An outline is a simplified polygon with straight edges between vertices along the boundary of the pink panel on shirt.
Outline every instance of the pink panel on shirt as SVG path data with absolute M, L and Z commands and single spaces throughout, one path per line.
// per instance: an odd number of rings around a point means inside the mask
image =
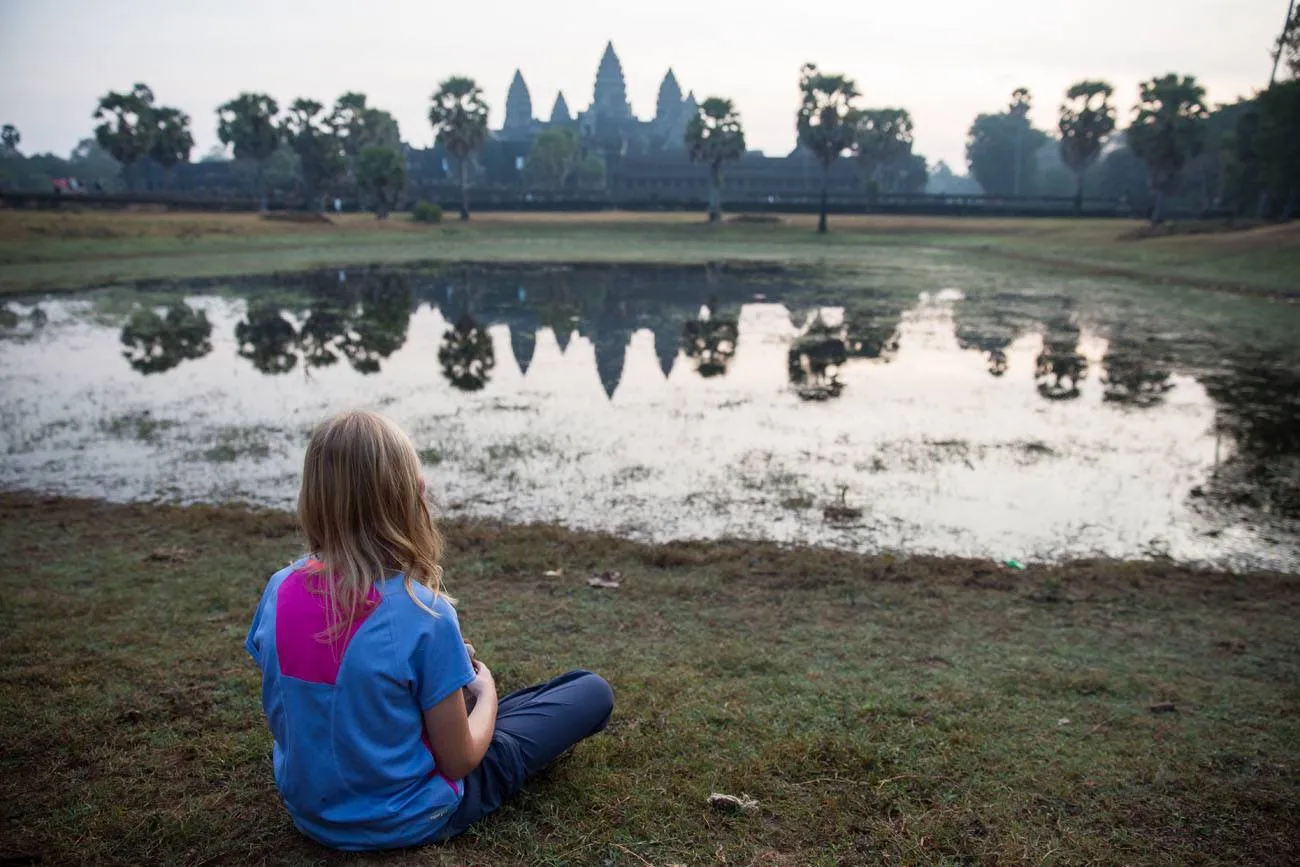
M 312 591 L 323 577 L 300 569 L 285 579 L 278 590 L 276 601 L 276 648 L 281 674 L 309 682 L 335 684 L 343 656 L 351 639 L 380 601 L 379 592 L 372 586 L 365 605 L 346 630 L 332 640 L 326 640 L 325 636 L 330 626 L 327 616 L 328 598 L 322 593 Z

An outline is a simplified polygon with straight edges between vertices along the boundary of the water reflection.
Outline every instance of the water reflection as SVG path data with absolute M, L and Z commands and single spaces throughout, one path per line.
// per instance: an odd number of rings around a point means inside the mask
M 687 321 L 682 328 L 680 343 L 681 350 L 694 364 L 695 371 L 704 379 L 725 375 L 729 364 L 736 350 L 739 335 L 737 320 L 727 318 L 714 318 L 712 306 L 705 304 L 698 319 Z M 669 372 L 666 368 L 665 375 Z
M 270 375 L 279 375 L 292 370 L 298 362 L 299 334 L 294 325 L 286 318 L 280 305 L 269 301 L 251 302 L 245 319 L 236 324 L 234 332 L 239 356 L 249 360 L 259 372 Z
M 495 352 L 491 337 L 469 313 L 464 313 L 444 335 L 444 341 L 438 353 L 443 376 L 455 387 L 463 391 L 475 391 L 483 389 L 489 381 L 496 364 Z
M 1088 361 L 1078 350 L 1080 335 L 1079 329 L 1071 319 L 1052 322 L 1043 336 L 1043 347 L 1035 362 L 1035 383 L 1039 395 L 1050 400 L 1072 400 L 1080 396 L 1080 386 L 1088 370 Z
M 360 374 L 379 373 L 382 362 L 404 345 L 415 296 L 407 276 L 399 272 L 359 272 L 349 279 L 346 271 L 310 275 L 305 281 L 310 305 L 297 327 L 283 304 L 263 299 L 250 304 L 246 317 L 234 327 L 240 356 L 250 360 L 258 371 L 271 375 L 282 374 L 294 369 L 300 358 L 307 369 L 330 367 L 343 358 Z
M 1153 340 L 1138 344 L 1121 333 L 1111 338 L 1107 353 L 1103 360 L 1102 382 L 1106 401 L 1140 409 L 1150 408 L 1162 402 L 1167 392 L 1173 388 L 1169 359 L 1159 352 Z
M 842 393 L 844 386 L 840 378 L 841 369 L 848 359 L 845 326 L 830 327 L 819 311 L 806 329 L 794 342 L 787 354 L 787 370 L 790 382 L 800 399 L 818 401 L 837 397 Z
M 132 369 L 146 375 L 160 373 L 170 370 L 184 361 L 202 358 L 212 350 L 211 335 L 212 327 L 205 314 L 181 302 L 169 306 L 162 317 L 153 309 L 140 310 L 133 313 L 122 329 L 120 341 L 126 348 L 122 354 Z
M 248 300 L 197 291 L 117 320 L 80 298 L 50 300 L 48 325 L 34 338 L 32 308 L 11 304 L 17 326 L 0 329 L 1 483 L 128 498 L 243 499 L 277 506 L 289 502 L 305 425 L 331 406 L 379 405 L 409 428 L 420 447 L 438 455 L 438 492 L 452 511 L 523 520 L 551 520 L 660 538 L 731 535 L 969 555 L 1244 557 L 1279 563 L 1295 549 L 1284 533 L 1268 539 L 1259 514 L 1300 520 L 1300 386 L 1292 357 L 1188 341 L 1176 323 L 1163 330 L 1107 319 L 1107 310 L 1071 305 L 1062 297 L 850 292 L 840 308 L 831 290 L 795 279 L 694 271 L 572 268 L 432 271 L 337 270 L 249 287 Z M 823 520 L 826 507 L 863 511 L 851 525 Z M 824 402 L 817 411 L 798 411 L 805 400 Z

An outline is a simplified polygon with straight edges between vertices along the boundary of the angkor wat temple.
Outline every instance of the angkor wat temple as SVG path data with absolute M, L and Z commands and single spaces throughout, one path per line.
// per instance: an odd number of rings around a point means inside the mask
M 505 120 L 481 152 L 476 180 L 481 187 L 520 189 L 525 187 L 524 167 L 534 136 L 549 127 L 562 126 L 574 129 L 579 135 L 585 155 L 596 155 L 606 166 L 606 192 L 613 201 L 704 201 L 708 194 L 708 170 L 690 162 L 684 141 L 687 124 L 698 107 L 695 92 L 684 93 L 673 71 L 669 68 L 660 84 L 654 117 L 646 121 L 636 117 L 630 104 L 621 63 L 612 43 L 607 44 L 597 67 L 590 106 L 574 115 L 564 94 L 560 91 L 545 121 L 535 115 L 532 99 L 522 71 L 516 71 L 507 93 Z M 769 157 L 753 150 L 725 169 L 724 201 L 814 197 L 820 192 L 821 173 L 816 161 L 798 147 L 784 157 Z M 862 196 L 864 188 L 858 169 L 850 160 L 840 160 L 831 173 L 832 193 L 841 196 Z M 433 175 L 446 173 L 439 149 L 409 154 L 413 170 L 424 164 Z

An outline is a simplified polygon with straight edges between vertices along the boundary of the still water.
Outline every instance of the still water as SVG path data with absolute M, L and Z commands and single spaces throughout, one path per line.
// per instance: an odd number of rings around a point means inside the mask
M 888 551 L 1045 560 L 1084 556 L 1160 557 L 1232 567 L 1297 568 L 1299 383 L 1293 363 L 1265 346 L 1229 346 L 1210 330 L 1048 291 L 990 292 L 937 284 L 917 292 L 831 287 L 794 275 L 658 269 L 511 269 L 434 271 L 352 270 L 168 292 L 114 291 L 13 302 L 0 313 L 0 486 L 126 500 L 293 505 L 304 441 L 313 423 L 332 410 L 359 405 L 380 408 L 412 432 L 443 510 L 449 515 L 555 522 L 655 540 L 733 536 Z

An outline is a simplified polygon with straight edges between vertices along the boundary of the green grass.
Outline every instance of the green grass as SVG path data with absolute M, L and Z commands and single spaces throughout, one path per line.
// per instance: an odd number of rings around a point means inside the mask
M 1197 573 L 1167 564 L 1083 563 L 1015 572 L 969 561 L 875 557 L 734 543 L 651 546 L 546 528 L 451 523 L 448 577 L 467 633 L 506 691 L 577 665 L 602 672 L 618 694 L 614 722 L 491 819 L 454 844 L 366 860 L 335 855 L 297 836 L 276 800 L 255 670 L 240 645 L 266 576 L 300 552 L 289 516 L 227 509 L 126 506 L 0 494 L 0 549 L 7 553 L 0 607 L 0 858 L 41 857 L 45 863 L 343 863 L 518 865 L 989 863 L 1294 863 L 1300 856 L 1300 718 L 1300 577 Z M 704 800 L 713 791 L 755 796 L 759 811 L 734 816 L 710 812 Z M 585 576 L 609 568 L 625 573 L 618 591 L 589 590 Z
M 370 263 L 463 262 L 699 264 L 718 261 L 843 269 L 871 266 L 882 252 L 939 247 L 965 257 L 1017 259 L 1068 271 L 1252 292 L 1293 294 L 1300 278 L 1300 226 L 1272 226 L 1246 231 L 1135 240 L 1129 237 L 1140 223 L 1116 220 L 1093 220 L 878 217 L 835 217 L 829 237 L 816 236 L 809 216 L 785 217 L 783 223 L 707 225 L 695 214 L 480 215 L 467 224 L 420 225 L 399 216 L 381 223 L 363 215 L 336 216 L 332 225 L 259 220 L 256 215 L 37 213 L 0 211 L 0 293 L 83 288 L 120 282 L 206 278 Z

